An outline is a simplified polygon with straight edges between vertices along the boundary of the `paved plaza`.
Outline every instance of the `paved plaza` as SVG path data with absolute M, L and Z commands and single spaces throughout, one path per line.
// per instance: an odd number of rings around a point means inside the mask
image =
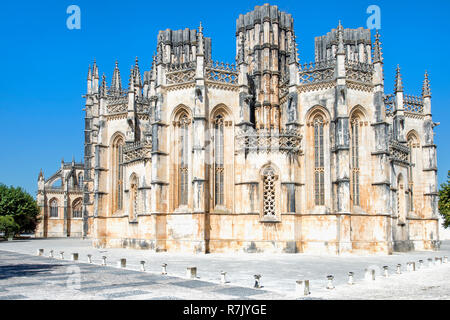
M 301 299 L 450 299 L 450 263 L 428 266 L 428 258 L 450 256 L 450 241 L 443 241 L 440 251 L 430 252 L 395 253 L 389 256 L 328 256 L 297 254 L 188 254 L 158 253 L 142 250 L 113 248 L 102 249 L 92 248 L 90 240 L 65 239 L 33 239 L 0 242 L 0 299 L 185 299 L 231 300 L 236 299 L 295 299 L 295 280 L 310 280 L 311 294 Z M 375 270 L 376 281 L 364 280 L 364 270 L 369 267 Z M 187 279 L 186 267 L 197 266 L 197 279 Z M 254 274 L 260 274 L 262 288 L 254 289 Z M 334 290 L 327 289 L 327 275 L 334 275 Z M 406 271 L 406 262 L 415 262 L 417 271 L 411 272 Z M 349 271 L 354 272 L 355 285 L 347 284 Z M 126 270 L 117 267 L 121 257 L 127 260 Z M 227 272 L 227 284 L 220 283 L 221 271 Z M 79 253 L 79 261 L 70 261 L 71 253 Z M 167 275 L 161 275 L 162 263 L 167 263 Z M 140 260 L 146 261 L 145 272 L 140 271 Z M 389 266 L 389 277 L 384 277 L 383 266 Z M 397 264 L 401 264 L 402 274 L 395 274 Z M 101 266 L 102 256 L 106 256 L 107 266 Z M 36 256 L 37 249 L 44 249 L 43 256 Z M 92 264 L 88 263 L 87 254 L 92 255 Z M 419 269 L 419 260 L 424 260 L 423 267 Z M 64 251 L 64 259 L 60 259 L 60 251 Z M 48 256 L 52 249 L 54 258 Z

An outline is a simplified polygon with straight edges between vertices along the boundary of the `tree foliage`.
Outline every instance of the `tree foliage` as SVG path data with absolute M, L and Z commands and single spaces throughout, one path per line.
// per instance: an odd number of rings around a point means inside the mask
M 15 222 L 13 217 L 9 215 L 4 215 L 6 216 L 0 216 L 0 232 L 3 232 L 3 234 L 5 238 L 12 237 L 17 233 L 19 229 L 19 225 Z
M 34 232 L 38 222 L 39 208 L 34 198 L 20 187 L 7 186 L 3 184 L 0 184 L 0 217 L 5 216 L 10 216 L 18 226 L 17 233 L 28 232 Z M 10 219 L 2 219 L 5 221 Z
M 450 225 L 450 169 L 448 172 L 447 178 L 447 182 L 442 184 L 441 185 L 439 192 L 439 200 L 438 205 L 439 211 L 442 216 L 444 219 L 443 226 L 447 229 Z

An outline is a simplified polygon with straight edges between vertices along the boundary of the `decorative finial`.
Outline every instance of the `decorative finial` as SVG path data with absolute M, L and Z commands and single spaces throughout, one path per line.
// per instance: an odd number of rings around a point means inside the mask
M 107 94 L 107 92 L 106 77 L 104 73 L 102 75 L 102 79 L 101 88 L 100 90 L 101 96 L 106 96 Z
M 423 84 L 422 91 L 422 96 L 423 98 L 427 97 L 431 97 L 431 92 L 430 85 L 428 77 L 428 74 L 426 70 L 425 73 Z
M 403 92 L 403 86 L 401 76 L 400 69 L 399 65 L 397 65 L 396 74 L 395 83 L 394 92 Z
M 345 54 L 344 43 L 343 26 L 342 28 L 341 22 L 339 19 L 339 24 L 338 26 L 337 33 L 338 47 L 337 54 Z
M 382 62 L 383 60 L 382 53 L 382 49 L 381 45 L 380 36 L 378 29 L 377 30 L 375 36 L 374 48 L 373 55 L 373 61 L 376 62 Z
M 198 27 L 199 33 L 203 33 L 203 27 L 201 22 L 200 20 L 199 29 Z
M 88 73 L 87 80 L 91 80 L 92 77 L 91 66 L 89 63 Z

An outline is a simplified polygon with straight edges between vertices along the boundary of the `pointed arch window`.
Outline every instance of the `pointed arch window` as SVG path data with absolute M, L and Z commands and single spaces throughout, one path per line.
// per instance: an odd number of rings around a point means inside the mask
M 314 191 L 315 205 L 324 205 L 324 156 L 324 121 L 323 117 L 319 115 L 315 118 L 313 122 L 314 128 Z
M 84 180 L 83 178 L 83 174 L 81 173 L 79 173 L 78 178 L 78 185 L 80 189 L 81 187 L 82 189 Z
M 179 173 L 179 205 L 188 205 L 188 180 L 189 166 L 188 161 L 189 135 L 189 124 L 190 122 L 187 114 L 183 114 L 180 118 L 179 125 L 179 130 L 178 134 L 179 138 L 179 156 L 180 160 Z
M 217 115 L 214 120 L 214 177 L 214 196 L 215 206 L 224 205 L 224 119 L 222 115 Z
M 360 137 L 360 120 L 357 116 L 351 120 L 351 159 L 352 177 L 351 181 L 352 187 L 352 197 L 353 205 L 360 206 L 360 168 L 359 159 Z
M 265 168 L 263 172 L 263 212 L 264 216 L 275 216 L 276 212 L 275 211 L 275 195 L 276 197 L 275 190 L 275 182 L 276 178 L 274 168 L 270 167 Z
M 58 216 L 58 201 L 56 199 L 52 199 L 50 202 L 50 217 L 54 217 L 57 218 Z
M 113 171 L 112 169 L 113 177 L 113 211 L 123 210 L 123 174 L 124 170 L 123 165 L 123 151 L 124 141 L 123 137 L 120 136 L 116 138 L 113 144 Z
M 81 197 L 73 202 L 72 209 L 72 217 L 75 218 L 81 218 L 82 216 L 82 202 Z

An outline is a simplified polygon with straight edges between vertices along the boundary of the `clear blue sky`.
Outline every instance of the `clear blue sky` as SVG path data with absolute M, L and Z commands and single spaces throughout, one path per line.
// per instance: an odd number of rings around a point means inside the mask
M 140 61 L 141 71 L 150 69 L 152 53 L 155 49 L 158 30 L 188 28 L 196 28 L 202 20 L 205 35 L 212 38 L 213 59 L 234 63 L 235 51 L 235 21 L 239 14 L 247 12 L 267 1 L 246 1 L 238 0 L 197 2 L 192 0 L 148 1 L 108 1 L 53 1 L 3 1 L 0 10 L 1 67 L 0 86 L 0 131 L 1 135 L 0 182 L 10 185 L 21 186 L 34 195 L 37 189 L 37 177 L 41 167 L 47 177 L 59 168 L 61 159 L 81 161 L 83 154 L 83 110 L 88 65 L 96 58 L 100 74 L 105 73 L 109 85 L 115 62 L 118 58 L 124 87 L 126 87 L 130 68 L 137 55 Z M 433 120 L 442 124 L 435 128 L 438 153 L 439 183 L 444 182 L 450 165 L 450 154 L 447 143 L 450 139 L 449 113 L 450 99 L 450 36 L 449 1 L 338 1 L 334 0 L 308 1 L 270 1 L 282 10 L 293 14 L 301 62 L 313 61 L 314 37 L 325 34 L 342 20 L 343 27 L 365 27 L 368 16 L 365 9 L 373 3 L 381 8 L 381 29 L 384 57 L 386 91 L 391 94 L 396 64 L 401 64 L 405 93 L 420 95 L 424 71 L 428 70 L 431 82 Z M 70 30 L 66 28 L 67 6 L 77 4 L 81 10 L 81 30 Z

